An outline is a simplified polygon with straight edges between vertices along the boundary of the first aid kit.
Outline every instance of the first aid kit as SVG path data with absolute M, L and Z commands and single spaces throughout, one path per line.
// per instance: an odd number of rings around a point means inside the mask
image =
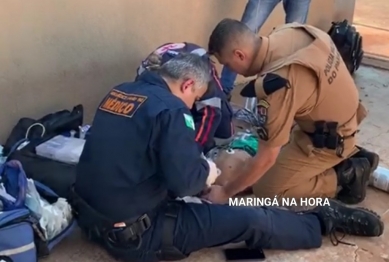
M 38 182 L 27 178 L 20 161 L 12 160 L 0 165 L 0 261 L 25 262 L 37 262 L 38 258 L 48 256 L 51 249 L 72 232 L 76 226 L 76 222 L 72 215 L 71 207 L 64 198 L 59 198 L 50 188 Z

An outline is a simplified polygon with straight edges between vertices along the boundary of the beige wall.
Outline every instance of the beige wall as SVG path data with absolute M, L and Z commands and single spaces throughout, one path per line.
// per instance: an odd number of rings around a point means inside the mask
M 246 0 L 164 0 L 39 0 L 1 0 L 0 8 L 0 141 L 4 141 L 13 126 L 20 117 L 37 117 L 53 111 L 71 107 L 78 103 L 83 103 L 86 109 L 86 121 L 91 120 L 97 103 L 112 86 L 132 78 L 136 67 L 143 57 L 159 44 L 170 41 L 191 41 L 202 45 L 206 44 L 208 35 L 218 21 L 225 17 L 240 18 Z M 312 0 L 308 22 L 327 30 L 333 18 L 351 18 L 352 12 L 339 7 L 340 0 Z M 261 33 L 268 33 L 272 27 L 283 22 L 283 12 L 280 5 L 263 28 Z M 355 0 L 341 0 L 348 3 L 349 7 L 354 5 Z M 347 16 L 343 17 L 345 11 Z

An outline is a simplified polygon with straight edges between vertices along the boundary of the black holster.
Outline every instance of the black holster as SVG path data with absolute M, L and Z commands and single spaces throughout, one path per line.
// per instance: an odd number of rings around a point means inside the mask
M 326 148 L 332 150 L 336 150 L 336 155 L 341 158 L 344 151 L 344 140 L 354 136 L 356 132 L 349 136 L 345 137 L 340 136 L 337 132 L 338 128 L 338 122 L 315 121 L 315 131 L 312 133 L 305 132 L 311 139 L 314 147 L 319 149 Z

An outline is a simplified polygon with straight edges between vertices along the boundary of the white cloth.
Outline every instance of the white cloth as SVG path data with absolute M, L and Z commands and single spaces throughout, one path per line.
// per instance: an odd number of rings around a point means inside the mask
M 207 186 L 211 186 L 216 180 L 219 175 L 220 175 L 220 171 L 217 167 L 215 163 L 211 160 L 207 159 L 207 160 L 209 167 L 209 172 L 208 177 L 206 181 Z
M 216 165 L 212 160 L 208 159 L 202 154 L 202 156 L 207 162 L 209 166 L 209 172 L 208 177 L 206 181 L 206 185 L 209 187 L 210 186 L 215 182 L 217 178 L 221 173 L 220 169 L 218 169 Z M 200 197 L 187 196 L 182 198 L 177 198 L 177 200 L 181 200 L 187 203 L 193 203 L 202 204 L 203 202 L 212 203 L 204 199 L 198 198 Z
M 188 196 L 181 198 L 177 198 L 177 200 L 181 200 L 187 203 L 191 203 L 202 204 L 204 202 L 212 204 L 210 203 L 212 202 L 208 202 L 210 201 L 197 197 Z

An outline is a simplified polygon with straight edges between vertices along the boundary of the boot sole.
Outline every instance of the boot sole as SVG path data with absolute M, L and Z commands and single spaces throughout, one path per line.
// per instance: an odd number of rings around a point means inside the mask
M 372 210 L 363 207 L 359 207 L 353 208 L 354 207 L 349 207 L 342 202 L 337 200 L 333 200 L 331 201 L 338 205 L 342 208 L 349 210 L 359 211 L 366 214 L 366 213 L 371 217 L 375 217 L 378 221 L 378 225 L 372 234 L 367 234 L 366 232 L 360 233 L 359 233 L 352 232 L 346 229 L 344 233 L 356 236 L 374 237 L 378 237 L 382 235 L 384 231 L 384 224 L 380 217 L 377 213 Z

